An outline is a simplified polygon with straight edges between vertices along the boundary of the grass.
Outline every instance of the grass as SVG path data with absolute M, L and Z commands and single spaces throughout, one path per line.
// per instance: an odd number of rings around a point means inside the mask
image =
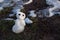
M 34 22 L 36 23 L 30 24 L 25 26 L 25 30 L 21 33 L 17 34 L 13 33 L 12 30 L 11 31 L 13 24 L 14 26 L 14 21 L 10 21 L 0 20 L 0 40 L 50 40 L 54 39 L 52 40 L 56 40 L 60 39 L 60 30 L 59 32 L 60 26 L 60 18 L 59 20 L 60 17 L 59 16 L 55 16 L 53 17 L 44 19 L 40 19 L 40 17 L 37 21 L 37 18 Z M 51 38 L 52 38 L 53 39 L 51 39 Z

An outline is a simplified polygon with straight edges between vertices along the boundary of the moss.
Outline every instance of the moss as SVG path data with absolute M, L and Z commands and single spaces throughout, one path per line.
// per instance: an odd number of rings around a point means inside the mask
M 10 12 L 11 12 L 12 8 L 13 7 L 6 7 L 8 8 L 4 8 L 4 9 L 0 11 L 0 19 L 3 18 L 7 17 Z
M 14 23 L 14 21 L 10 21 L 0 20 L 0 30 L 4 32 L 5 31 L 7 31 L 11 26 L 12 28 L 12 26 Z

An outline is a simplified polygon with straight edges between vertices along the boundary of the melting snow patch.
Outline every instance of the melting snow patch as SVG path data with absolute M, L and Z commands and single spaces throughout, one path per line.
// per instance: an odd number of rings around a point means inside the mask
M 0 10 L 3 10 L 3 7 L 0 7 Z
M 34 17 L 38 16 L 35 14 L 35 10 L 31 10 L 29 16 Z
M 2 19 L 5 20 L 15 20 L 11 18 L 5 18 L 7 19 Z
M 30 24 L 34 22 L 28 18 L 26 18 L 25 21 L 27 24 Z

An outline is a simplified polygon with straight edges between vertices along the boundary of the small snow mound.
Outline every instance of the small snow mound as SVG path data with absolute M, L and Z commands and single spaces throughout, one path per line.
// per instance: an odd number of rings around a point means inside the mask
M 38 16 L 34 13 L 35 11 L 36 10 L 31 10 L 29 16 L 34 17 Z
M 26 18 L 25 21 L 27 24 L 30 24 L 34 22 L 28 18 Z
M 3 7 L 0 7 L 0 10 L 3 10 Z

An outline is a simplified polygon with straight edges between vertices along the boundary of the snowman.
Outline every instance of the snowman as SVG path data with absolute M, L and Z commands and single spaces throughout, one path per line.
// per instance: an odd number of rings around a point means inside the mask
M 25 20 L 24 20 L 26 16 L 25 13 L 21 12 L 17 12 L 16 16 L 17 18 L 15 21 L 15 23 L 13 27 L 12 26 L 12 31 L 15 33 L 22 33 L 20 32 L 24 31 L 25 26 L 26 24 L 25 25 Z

